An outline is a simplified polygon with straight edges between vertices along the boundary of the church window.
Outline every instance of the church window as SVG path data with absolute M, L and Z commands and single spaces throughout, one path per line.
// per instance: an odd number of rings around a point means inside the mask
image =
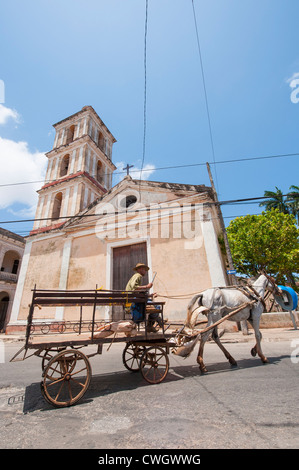
M 104 148 L 105 140 L 103 135 L 101 131 L 99 131 L 98 140 L 98 146 L 104 153 Z
M 96 178 L 99 183 L 103 184 L 104 182 L 104 171 L 102 163 L 99 161 L 98 160 L 97 169 L 97 174 Z
M 122 209 L 127 209 L 132 207 L 137 201 L 138 200 L 136 195 L 134 194 L 129 194 L 121 197 L 119 201 L 119 207 Z
M 60 192 L 61 193 L 57 193 L 54 199 L 53 209 L 52 214 L 52 219 L 57 219 L 60 217 L 60 213 L 62 204 L 62 193 Z
M 67 130 L 67 137 L 66 144 L 67 144 L 71 143 L 74 139 L 74 137 L 75 125 L 70 126 Z
M 126 195 L 125 202 L 125 207 L 128 208 L 133 205 L 137 202 L 137 197 L 134 195 L 128 195 L 127 197 Z
M 68 154 L 64 156 L 61 162 L 60 171 L 60 177 L 67 175 L 68 171 L 70 156 L 69 154 Z
M 15 259 L 13 263 L 12 272 L 13 274 L 17 274 L 18 270 L 19 263 L 19 259 Z

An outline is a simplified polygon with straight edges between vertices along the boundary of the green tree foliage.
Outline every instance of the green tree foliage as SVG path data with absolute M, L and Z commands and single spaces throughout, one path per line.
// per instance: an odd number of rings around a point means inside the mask
M 297 223 L 299 224 L 299 186 L 292 185 L 289 189 L 291 190 L 287 195 L 286 199 L 286 203 L 289 209 L 289 212 L 294 215 L 297 219 Z
M 294 216 L 290 214 L 285 214 L 276 209 L 271 209 L 259 215 L 249 215 L 232 220 L 227 229 L 227 233 L 234 265 L 238 272 L 244 274 L 251 276 L 256 276 L 261 269 L 265 269 L 267 273 L 274 275 L 277 281 L 281 283 L 289 282 L 295 288 L 296 273 L 299 273 L 299 231 L 296 225 L 296 221 Z
M 265 206 L 266 211 L 273 209 L 277 209 L 282 212 L 285 213 L 289 213 L 289 208 L 286 202 L 286 198 L 284 197 L 283 193 L 280 189 L 276 187 L 276 192 L 272 191 L 265 191 L 263 196 L 267 197 L 267 199 L 259 204 L 259 206 Z
M 290 191 L 285 196 L 279 188 L 275 187 L 277 191 L 265 191 L 264 195 L 267 199 L 259 204 L 260 207 L 264 206 L 267 211 L 273 209 L 277 209 L 283 213 L 290 214 L 294 215 L 297 219 L 297 223 L 299 224 L 299 186 L 292 185 L 289 189 Z

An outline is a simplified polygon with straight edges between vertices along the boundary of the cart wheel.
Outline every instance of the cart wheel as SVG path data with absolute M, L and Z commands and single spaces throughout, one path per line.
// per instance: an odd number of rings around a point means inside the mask
M 57 407 L 64 407 L 73 405 L 81 399 L 87 390 L 90 383 L 91 375 L 91 367 L 88 358 L 82 353 L 79 350 L 65 350 L 60 352 L 51 359 L 50 360 L 43 373 L 43 380 L 41 384 L 42 392 L 44 397 L 48 402 Z
M 157 384 L 163 381 L 166 376 L 168 372 L 169 366 L 169 361 L 168 356 L 165 350 L 159 347 L 153 346 L 146 349 L 141 358 L 140 363 L 140 370 L 143 377 L 148 383 L 153 384 Z
M 145 350 L 145 346 L 136 345 L 133 343 L 129 342 L 125 347 L 122 356 L 125 367 L 130 371 L 134 372 L 138 372 L 140 369 L 140 360 Z
M 44 352 L 42 359 L 42 363 L 41 366 L 43 371 L 48 364 L 51 359 L 58 353 L 67 348 L 63 348 L 49 349 L 45 349 Z

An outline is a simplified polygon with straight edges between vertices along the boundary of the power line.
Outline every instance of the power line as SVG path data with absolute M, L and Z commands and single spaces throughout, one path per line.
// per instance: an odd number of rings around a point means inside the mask
M 182 223 L 181 221 L 171 220 L 169 222 L 165 222 L 165 223 L 160 221 L 158 222 L 154 222 L 150 220 L 148 221 L 143 221 L 148 223 L 152 227 L 154 226 L 165 225 L 169 223 L 173 224 L 177 224 Z M 29 230 L 22 230 L 14 231 L 13 229 L 13 232 L 21 236 L 28 236 L 32 229 Z M 233 219 L 235 218 L 244 216 L 244 214 L 240 214 L 242 215 L 223 216 L 224 219 Z M 186 221 L 189 222 L 194 222 L 198 220 L 194 218 L 191 219 Z M 217 218 L 212 216 L 210 220 L 217 220 Z M 88 225 L 82 225 L 82 228 L 90 226 Z M 250 214 L 253 215 L 260 215 L 258 214 Z M 181 214 L 176 214 L 179 215 Z
M 140 173 L 140 183 L 141 183 L 142 174 L 144 163 L 145 158 L 146 136 L 146 117 L 147 95 L 147 34 L 148 12 L 148 0 L 146 0 L 145 11 L 145 21 L 144 42 L 144 117 L 143 115 L 144 119 L 143 142 L 143 148 L 142 161 Z M 140 185 L 139 186 L 139 193 L 140 191 Z
M 273 155 L 256 157 L 248 157 L 237 159 L 233 159 L 211 162 L 208 164 L 213 165 L 218 165 L 232 163 L 237 163 L 249 161 L 257 161 L 266 159 L 283 158 L 299 156 L 299 151 L 298 153 L 294 153 Z M 196 163 L 192 164 L 176 165 L 162 167 L 158 167 L 146 169 L 141 170 L 144 172 L 165 170 L 172 169 L 177 169 L 193 167 L 202 166 L 206 166 L 206 163 Z M 41 183 L 48 184 L 56 181 L 58 184 L 60 181 L 56 179 L 54 180 L 46 180 L 48 181 L 42 180 L 32 181 L 13 183 L 0 184 L 0 188 L 3 187 L 16 186 L 21 185 Z M 126 174 L 123 170 L 118 172 L 114 172 L 108 173 L 108 175 L 113 174 L 113 175 Z M 131 173 L 140 173 L 140 170 L 131 170 Z
M 103 214 L 84 214 L 72 216 L 64 216 L 58 217 L 54 219 L 52 217 L 33 219 L 27 219 L 4 221 L 0 221 L 0 224 L 20 223 L 52 220 L 53 221 L 63 220 L 80 219 L 90 217 L 104 216 L 114 215 L 133 214 L 158 210 L 174 210 L 179 208 L 177 206 L 173 207 L 148 207 L 140 209 L 133 210 L 119 211 Z M 271 196 L 260 196 L 262 197 L 247 198 L 230 200 L 213 202 L 215 201 L 207 201 L 205 202 L 192 204 L 193 208 L 202 206 L 221 205 L 230 205 L 234 204 L 239 205 L 242 203 L 247 203 L 251 200 L 251 203 L 257 203 L 262 200 L 267 199 L 271 199 Z M 287 195 L 283 195 L 284 198 Z
M 209 128 L 209 132 L 211 144 L 213 159 L 214 163 L 215 161 L 215 155 L 213 138 L 211 122 L 209 108 L 205 77 L 202 57 L 198 29 L 196 16 L 194 4 L 194 1 L 192 0 L 192 5 L 195 27 L 197 42 L 199 56 L 201 69 L 205 99 L 206 109 L 208 121 Z M 217 192 L 219 192 L 218 184 L 216 166 L 215 169 L 215 174 L 216 180 Z

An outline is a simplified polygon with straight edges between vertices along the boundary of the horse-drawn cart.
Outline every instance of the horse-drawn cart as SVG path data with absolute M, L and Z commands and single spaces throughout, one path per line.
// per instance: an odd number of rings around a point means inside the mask
M 73 405 L 81 399 L 89 387 L 91 376 L 90 358 L 102 353 L 103 345 L 107 344 L 109 349 L 113 342 L 126 342 L 122 357 L 125 368 L 133 372 L 140 371 L 144 379 L 151 384 L 156 384 L 162 382 L 166 376 L 169 368 L 169 361 L 168 357 L 170 346 L 168 341 L 171 337 L 163 320 L 163 312 L 164 302 L 149 302 L 149 298 L 146 292 L 131 292 L 95 290 L 91 291 L 75 291 L 41 290 L 34 289 L 28 315 L 25 340 L 24 346 L 10 361 L 23 360 L 34 355 L 42 359 L 42 373 L 41 390 L 44 397 L 49 403 L 57 407 L 63 407 Z M 144 304 L 146 314 L 143 322 L 137 325 L 131 320 L 122 320 L 114 322 L 96 319 L 99 308 L 121 306 L 124 312 L 132 304 Z M 60 321 L 54 320 L 50 323 L 41 320 L 41 312 L 45 307 L 51 308 L 53 312 L 57 312 L 56 308 L 72 309 L 72 320 L 66 321 Z M 147 333 L 148 311 L 154 310 L 162 316 L 163 326 L 157 333 Z M 91 345 L 97 345 L 96 352 L 83 354 L 82 348 Z
M 225 320 L 239 321 L 244 320 L 251 322 L 255 330 L 256 344 L 250 352 L 254 357 L 257 353 L 264 364 L 268 359 L 263 355 L 260 343 L 259 320 L 263 311 L 264 295 L 266 289 L 273 291 L 279 296 L 280 291 L 271 277 L 263 274 L 252 285 L 249 292 L 237 286 L 210 289 L 196 295 L 189 304 L 186 322 L 177 331 L 169 332 L 170 324 L 165 325 L 163 317 L 164 302 L 149 302 L 148 293 L 139 291 L 131 292 L 98 290 L 88 291 L 74 291 L 34 290 L 28 316 L 25 345 L 10 361 L 21 360 L 34 355 L 42 358 L 42 374 L 41 391 L 46 400 L 54 406 L 61 407 L 73 405 L 81 399 L 87 390 L 91 379 L 91 367 L 89 358 L 102 353 L 103 345 L 108 343 L 108 350 L 114 342 L 125 342 L 123 357 L 124 367 L 133 372 L 140 371 L 144 379 L 151 384 L 157 384 L 163 381 L 167 375 L 169 367 L 169 352 L 171 348 L 177 356 L 187 357 L 192 351 L 196 343 L 200 340 L 200 344 L 197 361 L 202 372 L 206 371 L 202 358 L 204 343 L 213 330 L 213 338 L 233 366 L 237 363 L 221 343 L 217 334 L 217 326 Z M 97 312 L 100 308 L 103 318 L 103 309 L 119 307 L 125 312 L 132 304 L 143 305 L 145 314 L 143 319 L 138 325 L 131 320 L 109 321 L 97 319 Z M 163 326 L 158 332 L 148 333 L 147 328 L 153 310 L 161 315 Z M 53 321 L 49 324 L 42 320 L 40 315 L 34 314 L 46 307 L 52 307 Z M 199 308 L 207 317 L 207 325 L 203 328 L 197 329 L 196 320 Z M 84 354 L 80 349 L 90 345 L 97 345 L 96 352 Z M 66 311 L 57 310 L 71 308 L 70 321 Z M 24 351 L 22 359 L 15 359 Z M 59 316 L 65 319 L 57 322 Z M 194 305 L 198 306 L 192 311 Z

